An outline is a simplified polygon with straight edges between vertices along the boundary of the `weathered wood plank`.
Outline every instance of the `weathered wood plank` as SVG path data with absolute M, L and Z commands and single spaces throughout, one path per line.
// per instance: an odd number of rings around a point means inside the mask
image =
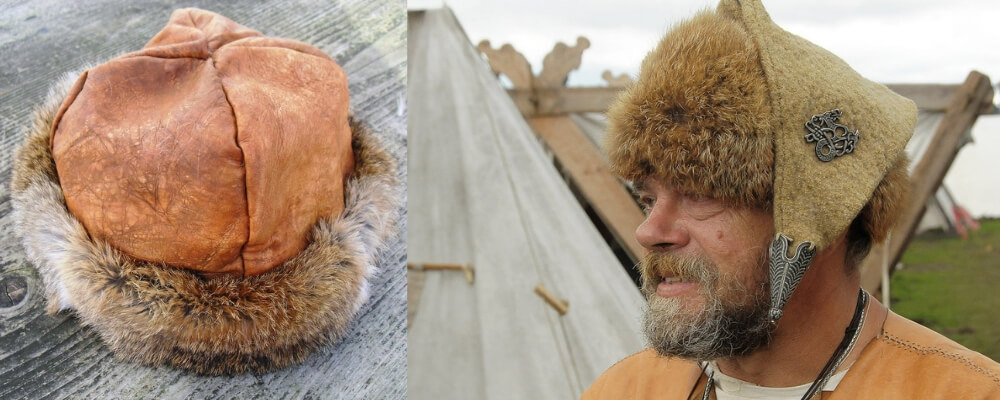
M 82 327 L 72 313 L 44 314 L 41 282 L 33 267 L 25 261 L 23 250 L 13 234 L 8 189 L 13 149 L 22 141 L 33 104 L 44 98 L 48 85 L 63 73 L 142 47 L 166 22 L 172 9 L 191 6 L 212 10 L 266 34 L 300 40 L 317 46 L 338 61 L 347 72 L 353 111 L 367 121 L 393 145 L 394 156 L 400 161 L 399 177 L 406 181 L 405 144 L 406 23 L 404 2 L 396 0 L 365 0 L 232 3 L 218 0 L 178 1 L 112 1 L 70 2 L 43 0 L 0 3 L 0 110 L 0 183 L 0 280 L 21 277 L 27 283 L 27 297 L 14 307 L 0 307 L 0 398 L 404 398 L 406 389 L 406 322 L 405 239 L 401 232 L 380 257 L 381 272 L 373 279 L 372 296 L 342 343 L 319 350 L 301 365 L 269 374 L 228 377 L 204 377 L 168 368 L 151 368 L 117 362 L 90 328 Z M 406 230 L 405 216 L 398 229 Z
M 939 111 L 943 112 L 948 106 L 960 85 L 956 84 L 887 84 L 886 86 L 895 92 L 909 98 L 918 104 L 918 108 L 929 111 Z
M 570 113 L 597 112 L 606 112 L 611 102 L 623 88 L 617 87 L 561 87 L 557 88 L 509 89 L 508 93 L 518 107 L 521 114 L 528 118 L 537 116 L 564 115 Z
M 976 71 L 972 71 L 962 85 L 956 90 L 936 131 L 927 146 L 927 150 L 919 160 L 912 160 L 915 165 L 911 169 L 910 197 L 898 224 L 892 230 L 888 241 L 873 248 L 870 255 L 862 262 L 862 286 L 875 294 L 881 280 L 881 272 L 884 264 L 883 257 L 891 267 L 897 263 L 919 222 L 928 200 L 938 188 L 957 154 L 964 133 L 971 128 L 981 111 L 987 106 L 992 106 L 993 90 L 989 78 Z

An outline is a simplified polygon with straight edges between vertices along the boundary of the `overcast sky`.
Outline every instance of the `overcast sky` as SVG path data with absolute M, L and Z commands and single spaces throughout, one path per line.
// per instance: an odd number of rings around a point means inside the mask
M 972 69 L 988 74 L 995 85 L 1000 79 L 1000 0 L 765 0 L 764 4 L 778 25 L 837 54 L 867 78 L 884 83 L 962 83 Z M 543 58 L 558 40 L 571 45 L 582 35 L 590 40 L 592 46 L 584 52 L 581 68 L 570 74 L 569 86 L 604 84 L 599 75 L 605 70 L 636 75 L 640 61 L 671 26 L 700 10 L 715 7 L 717 0 L 453 0 L 446 3 L 453 9 L 473 44 L 488 38 L 495 49 L 508 42 L 526 56 L 537 75 Z M 992 161 L 1000 150 L 1000 116 L 980 117 L 973 134 L 976 144 L 961 151 L 946 181 L 960 202 L 966 205 L 974 215 L 1000 215 L 1000 178 L 983 172 L 993 170 Z M 445 3 L 441 0 L 408 0 L 408 9 L 437 8 Z
M 774 20 L 785 29 L 830 50 L 845 60 L 863 75 L 878 82 L 962 82 L 971 69 L 976 69 L 1000 80 L 1000 0 L 769 0 L 764 3 Z M 584 52 L 582 68 L 570 75 L 570 85 L 592 85 L 601 83 L 600 74 L 605 68 L 617 73 L 637 73 L 639 62 L 672 25 L 705 8 L 714 8 L 717 2 L 708 0 L 507 0 L 454 0 L 447 3 L 455 12 L 473 43 L 488 38 L 495 47 L 508 42 L 522 52 L 537 71 L 545 54 L 559 41 L 574 45 L 577 36 L 582 35 L 591 40 L 591 47 Z M 440 0 L 409 0 L 408 8 L 438 8 L 444 3 Z

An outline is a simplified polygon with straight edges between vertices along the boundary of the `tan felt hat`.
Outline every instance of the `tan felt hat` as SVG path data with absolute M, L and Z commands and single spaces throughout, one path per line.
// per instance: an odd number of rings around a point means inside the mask
M 861 214 L 867 219 L 864 228 L 875 242 L 883 240 L 890 226 L 898 217 L 900 200 L 907 186 L 905 145 L 915 128 L 917 110 L 913 102 L 872 81 L 865 79 L 839 58 L 824 49 L 783 30 L 772 21 L 759 0 L 722 0 L 715 12 L 707 11 L 673 28 L 643 62 L 638 80 L 617 99 L 608 112 L 609 130 L 605 145 L 614 171 L 632 181 L 648 175 L 661 177 L 686 194 L 715 197 L 735 206 L 772 207 L 776 237 L 771 247 L 772 320 L 780 318 L 781 310 L 815 253 L 829 246 Z
M 17 227 L 28 255 L 46 281 L 50 311 L 73 308 L 84 323 L 93 326 L 120 358 L 152 364 L 169 364 L 211 374 L 269 370 L 300 361 L 315 347 L 341 336 L 367 297 L 367 280 L 375 270 L 375 255 L 391 232 L 401 197 L 393 160 L 378 137 L 350 114 L 345 72 L 324 52 L 297 41 L 266 37 L 217 14 L 197 9 L 175 10 L 168 24 L 140 51 L 122 55 L 56 84 L 46 104 L 36 110 L 34 125 L 17 157 L 12 188 Z

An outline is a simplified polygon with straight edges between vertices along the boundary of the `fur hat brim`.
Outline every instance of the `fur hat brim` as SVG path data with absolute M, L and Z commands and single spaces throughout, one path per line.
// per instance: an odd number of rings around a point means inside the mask
M 153 365 L 169 365 L 211 375 L 270 371 L 303 361 L 316 347 L 339 340 L 369 295 L 368 280 L 376 272 L 376 256 L 386 238 L 391 236 L 402 194 L 395 173 L 395 161 L 381 142 L 364 124 L 352 117 L 350 122 L 356 167 L 345 186 L 345 209 L 337 218 L 320 219 L 311 230 L 307 247 L 292 259 L 266 273 L 247 277 L 224 276 L 207 279 L 191 271 L 133 259 L 103 242 L 90 237 L 82 224 L 68 212 L 50 150 L 50 135 L 53 119 L 78 75 L 68 75 L 50 91 L 47 101 L 35 111 L 33 126 L 16 156 L 12 185 L 12 198 L 16 229 L 22 239 L 29 261 L 36 266 L 45 283 L 49 313 L 72 308 L 84 324 L 94 327 L 120 360 Z

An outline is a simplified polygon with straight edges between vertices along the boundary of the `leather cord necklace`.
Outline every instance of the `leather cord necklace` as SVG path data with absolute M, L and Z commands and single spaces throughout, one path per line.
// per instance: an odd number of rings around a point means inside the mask
M 826 384 L 837 369 L 851 351 L 856 343 L 861 331 L 867 313 L 868 295 L 862 288 L 860 290 L 855 312 L 851 322 L 845 330 L 845 335 L 833 354 L 819 374 L 817 378 L 808 389 L 802 398 L 804 400 L 810 399 L 818 393 Z M 713 373 L 708 379 L 703 396 L 703 400 L 708 400 L 714 384 L 714 370 Z

